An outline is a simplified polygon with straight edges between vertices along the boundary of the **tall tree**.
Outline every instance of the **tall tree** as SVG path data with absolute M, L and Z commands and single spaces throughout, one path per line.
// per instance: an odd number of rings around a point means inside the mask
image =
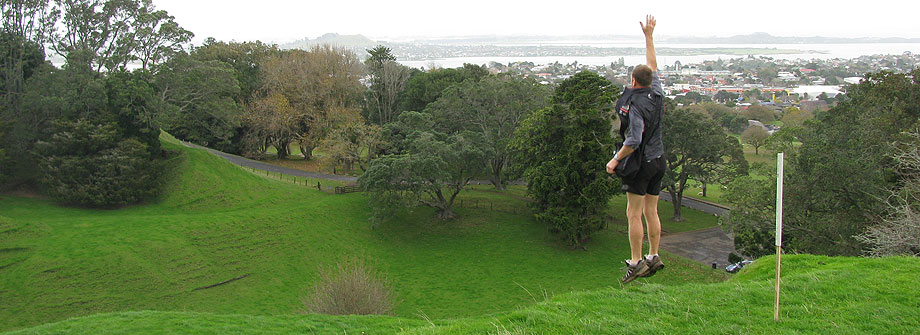
M 363 117 L 355 110 L 336 111 L 330 114 L 340 119 L 333 122 L 334 126 L 320 144 L 321 150 L 333 164 L 344 163 L 346 170 L 352 170 L 355 163 L 363 172 L 374 155 L 380 142 L 380 126 L 366 123 Z
M 251 103 L 246 109 L 245 121 L 250 127 L 249 136 L 260 152 L 263 156 L 268 145 L 276 147 L 278 159 L 285 159 L 289 154 L 289 145 L 297 138 L 300 123 L 303 118 L 303 113 L 292 106 L 284 95 L 278 92 L 271 92 L 265 97 Z
M 160 66 L 153 81 L 164 106 L 157 118 L 160 127 L 180 139 L 232 153 L 242 153 L 239 137 L 243 111 L 240 103 L 236 101 L 240 94 L 240 89 L 235 70 L 229 64 L 216 60 L 201 60 L 193 55 L 179 53 Z
M 532 112 L 546 106 L 551 92 L 547 87 L 532 80 L 520 79 L 505 76 L 501 77 L 489 76 L 478 81 L 468 80 L 446 89 L 438 100 L 428 105 L 425 111 L 433 115 L 436 126 L 439 130 L 449 133 L 454 133 L 465 130 L 477 132 L 482 135 L 489 150 L 490 182 L 498 189 L 506 189 L 506 183 L 504 169 L 510 164 L 511 156 L 508 147 L 511 136 L 522 120 Z
M 556 88 L 552 100 L 552 106 L 535 112 L 525 119 L 515 132 L 511 146 L 513 154 L 513 168 L 528 184 L 528 192 L 535 201 L 531 204 L 537 220 L 548 225 L 551 231 L 560 234 L 566 244 L 574 247 L 580 245 L 603 226 L 603 216 L 607 209 L 609 198 L 619 189 L 617 179 L 609 177 L 604 168 L 604 163 L 615 149 L 608 117 L 612 103 L 620 93 L 619 87 L 590 71 L 583 71 L 564 81 Z
M 395 120 L 398 95 L 405 89 L 409 79 L 409 68 L 396 62 L 396 58 L 387 47 L 380 45 L 371 50 L 367 50 L 370 56 L 365 61 L 370 83 L 365 107 L 369 118 L 379 125 L 383 125 Z
M 759 148 L 765 145 L 770 135 L 768 131 L 759 126 L 751 126 L 743 132 L 741 136 L 741 140 L 746 144 L 753 146 L 755 149 L 755 154 L 759 154 Z
M 433 69 L 428 72 L 414 70 L 410 73 L 410 77 L 406 88 L 399 102 L 399 111 L 422 111 L 429 103 L 433 102 L 439 98 L 444 89 L 452 85 L 460 83 L 468 79 L 472 79 L 477 81 L 489 74 L 487 69 L 481 66 L 470 64 L 464 64 L 462 68 Z
M 212 61 L 217 61 L 228 64 L 233 69 L 240 89 L 238 95 L 234 95 L 234 100 L 241 105 L 247 104 L 253 100 L 260 98 L 258 92 L 264 84 L 264 72 L 261 68 L 268 58 L 276 56 L 280 52 L 276 46 L 263 43 L 259 41 L 249 42 L 226 42 L 218 41 L 213 38 L 209 38 L 200 46 L 195 48 L 190 54 L 195 59 L 203 62 Z
M 339 48 L 323 45 L 314 47 L 309 51 L 291 50 L 266 58 L 262 66 L 264 77 L 264 84 L 262 90 L 268 94 L 275 92 L 285 96 L 291 106 L 302 116 L 296 139 L 306 159 L 310 159 L 312 151 L 335 125 L 335 121 L 341 119 L 330 114 L 342 111 L 359 109 L 364 86 L 360 82 L 363 72 L 361 65 L 354 53 Z M 279 153 L 287 149 L 277 148 Z
M 54 29 L 53 23 L 56 13 L 46 1 L 40 0 L 11 0 L 0 2 L 0 11 L 2 11 L 2 30 L 0 34 L 0 83 L 0 92 L 2 92 L 2 101 L 0 107 L 0 120 L 5 118 L 9 121 L 15 118 L 20 111 L 24 85 L 35 68 L 45 61 L 44 45 Z
M 480 135 L 469 131 L 449 136 L 445 134 L 423 128 L 414 130 L 406 139 L 406 152 L 402 154 L 387 155 L 375 159 L 357 182 L 374 195 L 368 198 L 375 210 L 375 219 L 379 220 L 387 218 L 400 208 L 422 205 L 434 208 L 439 219 L 450 219 L 456 216 L 452 207 L 457 196 L 473 178 L 483 172 L 485 168 L 484 158 L 486 153 L 483 149 Z M 401 115 L 397 123 L 417 119 L 431 119 L 426 113 L 406 112 Z M 427 121 L 419 124 L 431 124 Z
M 891 190 L 907 181 L 897 173 L 897 166 L 892 158 L 890 144 L 904 140 L 905 133 L 916 132 L 920 125 L 920 69 L 907 74 L 896 74 L 888 72 L 869 74 L 860 84 L 849 87 L 847 97 L 827 112 L 818 113 L 815 120 L 807 122 L 802 130 L 796 132 L 796 138 L 803 143 L 787 156 L 784 219 L 784 244 L 787 249 L 802 252 L 832 255 L 861 255 L 867 241 L 856 238 L 881 221 L 889 208 L 885 202 Z M 753 239 L 734 241 L 741 247 L 769 244 L 772 236 L 769 223 L 771 216 L 759 220 L 731 222 L 739 229 L 751 230 Z M 741 202 L 733 206 L 731 217 L 736 217 L 735 213 L 756 212 L 758 205 Z M 760 188 L 771 186 L 751 184 L 745 187 Z M 765 190 L 758 193 L 764 194 L 771 191 Z
M 671 195 L 674 210 L 673 221 L 683 221 L 682 210 L 683 193 L 689 179 L 706 180 L 712 176 L 712 171 L 721 170 L 746 172 L 746 161 L 739 159 L 738 150 L 741 146 L 736 139 L 727 135 L 721 126 L 709 119 L 700 117 L 688 109 L 675 109 L 665 113 L 662 127 L 668 131 L 663 136 L 665 155 L 669 166 L 662 183 Z
M 177 24 L 174 17 L 162 10 L 156 10 L 150 1 L 142 1 L 138 13 L 135 30 L 135 56 L 141 63 L 143 69 L 147 69 L 161 63 L 166 59 L 183 51 L 185 46 L 195 35 Z
M 165 12 L 156 10 L 151 0 L 55 0 L 55 4 L 61 15 L 59 17 L 62 30 L 55 32 L 52 39 L 51 48 L 61 56 L 80 50 L 88 52 L 89 60 L 98 76 L 103 70 L 125 69 L 128 63 L 135 60 L 141 60 L 144 68 L 153 63 L 158 62 L 182 49 L 182 45 L 191 39 L 192 34 L 175 23 L 174 19 Z

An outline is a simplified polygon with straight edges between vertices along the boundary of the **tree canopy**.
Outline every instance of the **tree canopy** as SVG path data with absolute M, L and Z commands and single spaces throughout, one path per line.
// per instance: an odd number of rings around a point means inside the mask
M 734 137 L 727 135 L 721 126 L 707 118 L 702 118 L 688 109 L 674 109 L 666 112 L 662 121 L 664 150 L 668 168 L 662 184 L 671 195 L 674 209 L 673 221 L 682 221 L 682 207 L 683 193 L 686 188 L 688 180 L 693 179 L 705 182 L 717 178 L 726 183 L 736 176 L 747 174 L 747 162 L 744 158 L 740 143 Z
M 905 142 L 905 131 L 916 130 L 920 119 L 920 69 L 907 74 L 884 72 L 869 74 L 860 84 L 850 86 L 846 98 L 828 111 L 816 114 L 816 120 L 806 122 L 801 131 L 796 132 L 796 137 L 802 142 L 801 146 L 787 148 L 784 220 L 784 245 L 788 250 L 829 255 L 860 255 L 865 248 L 865 241 L 855 237 L 878 223 L 888 209 L 885 200 L 890 192 L 905 181 L 897 173 L 891 143 Z M 736 239 L 736 245 L 743 250 L 772 242 L 772 216 L 745 216 L 745 213 L 756 213 L 760 205 L 740 201 L 733 206 L 730 224 L 734 229 L 751 232 L 748 239 Z M 746 187 L 771 187 L 766 185 L 753 184 Z M 753 191 L 766 194 L 769 190 Z
M 549 226 L 551 231 L 558 234 L 569 246 L 577 246 L 585 241 L 595 232 L 603 227 L 605 213 L 609 199 L 619 188 L 619 182 L 605 172 L 604 164 L 613 154 L 615 147 L 608 116 L 613 102 L 621 93 L 619 88 L 593 72 L 583 71 L 561 83 L 555 90 L 552 100 L 552 106 L 536 111 L 524 119 L 515 133 L 511 146 L 513 154 L 514 168 L 528 184 L 528 193 L 534 200 L 532 206 L 537 220 Z
M 546 105 L 550 92 L 548 88 L 532 80 L 507 77 L 488 76 L 478 81 L 468 80 L 447 88 L 438 100 L 428 105 L 425 111 L 431 114 L 439 130 L 451 134 L 463 131 L 472 131 L 481 134 L 489 151 L 490 180 L 497 189 L 504 189 L 506 181 L 504 170 L 510 163 L 511 157 L 508 147 L 511 136 L 522 120 L 532 112 Z

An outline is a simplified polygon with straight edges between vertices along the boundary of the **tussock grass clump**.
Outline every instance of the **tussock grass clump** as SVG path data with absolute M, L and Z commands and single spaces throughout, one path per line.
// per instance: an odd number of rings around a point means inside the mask
M 313 313 L 336 315 L 391 315 L 394 308 L 394 295 L 383 277 L 363 261 L 357 260 L 348 262 L 340 262 L 336 266 L 327 268 L 320 268 L 311 296 L 303 300 L 308 312 Z

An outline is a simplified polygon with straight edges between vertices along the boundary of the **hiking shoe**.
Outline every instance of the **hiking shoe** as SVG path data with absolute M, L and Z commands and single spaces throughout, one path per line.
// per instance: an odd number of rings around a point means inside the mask
M 654 275 L 658 271 L 664 268 L 664 265 L 659 256 L 656 255 L 651 257 L 647 256 L 643 259 L 649 269 L 645 274 L 640 277 L 650 277 Z
M 626 274 L 622 278 L 622 283 L 628 283 L 634 280 L 635 278 L 643 276 L 647 273 L 649 269 L 644 259 L 640 259 L 640 261 L 635 265 L 630 264 L 629 260 L 626 260 L 627 270 Z

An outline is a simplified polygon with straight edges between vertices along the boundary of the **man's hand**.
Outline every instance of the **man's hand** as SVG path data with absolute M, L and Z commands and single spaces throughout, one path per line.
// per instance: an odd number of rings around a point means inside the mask
M 656 23 L 655 17 L 651 15 L 647 15 L 646 23 L 644 25 L 640 20 L 640 26 L 646 37 L 652 37 L 653 33 Z
M 607 164 L 606 166 L 606 170 L 608 174 L 612 174 L 616 171 L 615 170 L 619 163 L 616 159 L 611 159 Z
M 653 72 L 657 72 L 657 61 L 655 53 L 653 34 L 656 23 L 656 19 L 651 15 L 647 15 L 646 23 L 644 24 L 640 21 L 640 26 L 645 36 L 646 44 L 646 54 L 647 64 Z

